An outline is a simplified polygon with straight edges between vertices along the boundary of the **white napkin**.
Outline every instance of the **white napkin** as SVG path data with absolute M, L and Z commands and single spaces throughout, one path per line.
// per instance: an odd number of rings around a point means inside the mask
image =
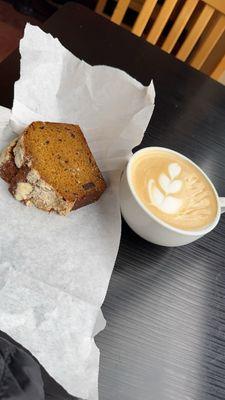
M 91 66 L 74 56 L 49 34 L 45 33 L 37 27 L 26 25 L 24 38 L 20 41 L 21 63 L 21 78 L 15 85 L 15 94 L 11 118 L 11 128 L 17 133 L 34 120 L 66 122 L 79 124 L 85 135 L 97 161 L 107 180 L 108 188 L 98 202 L 78 210 L 65 217 L 54 214 L 48 214 L 34 208 L 28 208 L 13 199 L 7 190 L 7 185 L 0 179 L 0 327 L 34 354 L 50 374 L 72 395 L 85 399 L 95 400 L 99 397 L 97 387 L 99 364 L 99 353 L 93 338 L 96 333 L 104 327 L 104 320 L 100 313 L 100 308 L 104 300 L 119 247 L 121 224 L 118 190 L 120 174 L 132 150 L 141 140 L 154 109 L 154 88 L 152 83 L 146 88 L 124 72 L 107 66 Z M 0 149 L 12 138 L 12 132 L 7 124 L 9 116 L 7 109 L 0 109 Z

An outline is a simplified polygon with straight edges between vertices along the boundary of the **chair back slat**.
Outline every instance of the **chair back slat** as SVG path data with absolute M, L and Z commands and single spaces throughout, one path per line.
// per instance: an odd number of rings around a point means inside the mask
M 138 16 L 132 29 L 132 32 L 138 36 L 141 36 L 147 24 L 155 6 L 157 2 L 157 0 L 145 0 L 145 1 L 141 10 Z
M 162 49 L 170 53 L 173 49 L 175 45 L 191 16 L 198 3 L 198 0 L 187 0 L 181 10 L 176 20 L 169 33 L 162 46 Z
M 130 3 L 130 0 L 119 0 L 115 8 L 111 18 L 111 21 L 116 23 L 117 24 L 121 24 L 121 23 L 128 8 Z
M 106 5 L 107 1 L 108 0 L 99 0 L 96 6 L 95 10 L 97 13 L 102 14 Z
M 158 40 L 170 17 L 170 16 L 179 0 L 166 0 L 161 9 L 158 16 L 148 34 L 146 40 L 153 44 L 155 44 Z
M 224 72 L 225 70 L 225 54 L 220 61 L 214 69 L 211 74 L 211 76 L 212 78 L 217 80 L 218 79 L 219 79 Z
M 199 47 L 196 53 L 192 59 L 190 64 L 196 69 L 200 69 L 208 57 L 225 30 L 225 16 L 221 14 L 217 20 L 208 34 L 206 38 Z
M 190 31 L 185 41 L 184 42 L 176 55 L 177 58 L 183 61 L 185 61 L 188 57 L 196 44 L 208 23 L 215 11 L 212 7 L 206 4 L 202 10 L 197 20 Z

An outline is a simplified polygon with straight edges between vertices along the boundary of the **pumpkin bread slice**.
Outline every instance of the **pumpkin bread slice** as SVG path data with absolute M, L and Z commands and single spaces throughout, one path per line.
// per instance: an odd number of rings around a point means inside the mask
M 33 122 L 23 133 L 19 138 L 10 143 L 8 147 L 0 154 L 0 175 L 5 181 L 9 183 L 9 190 L 15 198 L 29 206 L 33 206 L 48 211 L 55 211 L 62 215 L 67 215 L 70 211 L 94 202 L 99 199 L 106 187 L 105 182 L 101 173 L 89 148 L 85 138 L 79 126 L 70 124 L 45 122 Z

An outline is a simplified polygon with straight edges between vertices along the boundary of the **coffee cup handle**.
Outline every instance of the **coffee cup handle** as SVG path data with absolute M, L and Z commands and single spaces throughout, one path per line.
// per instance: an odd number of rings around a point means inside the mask
M 220 197 L 219 200 L 220 205 L 221 209 L 221 213 L 224 213 L 225 211 L 225 197 Z

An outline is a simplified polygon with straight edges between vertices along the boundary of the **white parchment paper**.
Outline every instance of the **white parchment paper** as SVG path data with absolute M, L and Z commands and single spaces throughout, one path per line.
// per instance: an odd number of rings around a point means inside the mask
M 148 124 L 154 108 L 154 88 L 152 82 L 147 88 L 122 71 L 106 66 L 91 66 L 77 58 L 61 45 L 59 41 L 36 27 L 27 24 L 24 37 L 20 42 L 21 64 L 21 78 L 15 85 L 14 100 L 10 123 L 8 110 L 0 108 L 0 149 L 5 146 L 14 133 L 19 133 L 30 123 L 36 120 L 78 123 L 83 131 L 98 163 L 106 178 L 109 187 L 98 202 L 72 213 L 67 217 L 62 217 L 55 214 L 48 214 L 34 208 L 28 208 L 13 199 L 8 192 L 6 184 L 0 179 L 0 328 L 31 351 L 52 376 L 71 394 L 84 399 L 95 400 L 99 397 L 97 387 L 99 364 L 99 353 L 94 341 L 94 335 L 104 327 L 104 320 L 100 312 L 100 308 L 104 300 L 119 247 L 121 226 L 118 192 L 120 174 L 132 150 L 141 140 Z

